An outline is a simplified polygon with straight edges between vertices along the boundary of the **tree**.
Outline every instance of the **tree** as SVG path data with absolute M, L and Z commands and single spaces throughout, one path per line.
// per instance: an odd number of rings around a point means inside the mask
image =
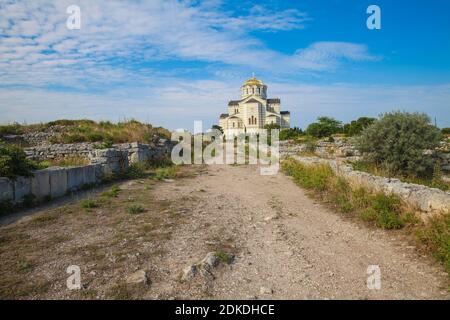
M 366 160 L 382 167 L 392 173 L 397 174 L 419 176 L 431 176 L 433 172 L 434 162 L 433 158 L 428 156 L 424 155 L 425 150 L 432 150 L 438 146 L 441 138 L 441 133 L 436 127 L 432 125 L 429 117 L 425 114 L 401 112 L 397 111 L 381 115 L 380 119 L 370 126 L 363 130 L 361 134 L 356 140 L 356 146 Z
M 0 177 L 6 177 L 11 179 L 15 179 L 19 176 L 32 176 L 32 170 L 37 168 L 36 164 L 30 160 L 26 158 L 26 155 L 22 148 L 14 145 L 8 145 L 0 144 Z
M 298 127 L 294 127 L 294 128 L 285 129 L 281 131 L 280 130 L 279 139 L 282 140 L 287 140 L 294 139 L 299 136 L 302 135 L 303 135 L 303 131 L 299 128 Z
M 317 122 L 311 124 L 307 127 L 306 132 L 307 134 L 317 138 L 321 138 L 330 136 L 333 134 L 342 132 L 342 123 L 334 118 L 328 117 L 319 117 Z
M 441 129 L 442 134 L 446 135 L 450 135 L 450 128 L 445 128 Z
M 343 132 L 349 136 L 352 136 L 357 135 L 363 131 L 366 128 L 375 122 L 376 120 L 375 118 L 365 117 L 360 117 L 355 122 L 355 120 L 348 124 L 345 124 L 343 128 Z

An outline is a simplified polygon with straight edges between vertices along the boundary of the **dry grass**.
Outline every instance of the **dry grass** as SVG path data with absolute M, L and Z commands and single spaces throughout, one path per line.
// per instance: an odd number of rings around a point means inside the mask
M 73 155 L 65 157 L 54 159 L 49 159 L 38 163 L 39 168 L 45 168 L 53 166 L 67 167 L 72 166 L 82 166 L 90 164 L 90 160 L 86 157 L 79 155 Z

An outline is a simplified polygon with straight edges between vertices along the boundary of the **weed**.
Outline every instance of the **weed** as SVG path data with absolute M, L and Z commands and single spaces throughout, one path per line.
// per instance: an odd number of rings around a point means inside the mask
M 113 185 L 111 189 L 108 191 L 106 191 L 101 194 L 103 197 L 112 198 L 118 197 L 119 194 L 121 190 L 119 186 L 117 185 Z
M 127 212 L 130 214 L 137 214 L 141 213 L 145 211 L 144 207 L 138 204 L 133 204 L 127 207 Z
M 95 208 L 101 207 L 100 206 L 101 204 L 97 200 L 90 198 L 86 199 L 83 199 L 80 203 L 81 207 L 88 210 Z

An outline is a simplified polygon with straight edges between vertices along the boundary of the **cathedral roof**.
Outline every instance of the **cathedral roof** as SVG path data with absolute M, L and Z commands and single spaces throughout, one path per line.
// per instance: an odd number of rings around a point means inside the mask
M 220 118 L 226 118 L 230 115 L 226 114 L 222 114 L 221 113 Z
M 259 103 L 261 102 L 253 98 L 252 98 L 247 101 L 245 102 L 248 103 L 256 103 L 254 102 Z
M 243 85 L 243 86 L 250 85 L 262 86 L 265 84 L 262 81 L 253 76 L 253 77 L 247 80 Z
M 267 103 L 272 104 L 280 104 L 280 99 L 278 98 L 274 98 L 276 99 L 267 99 Z
M 234 105 L 238 105 L 241 100 L 232 100 L 230 101 L 229 101 L 228 105 L 230 106 Z
M 280 114 L 290 114 L 290 112 L 288 111 L 281 111 Z

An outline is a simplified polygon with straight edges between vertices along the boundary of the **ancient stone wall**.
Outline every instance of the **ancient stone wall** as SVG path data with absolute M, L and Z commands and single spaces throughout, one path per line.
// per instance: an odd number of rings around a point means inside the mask
M 137 143 L 133 143 L 114 145 L 113 148 L 101 149 L 94 149 L 93 144 L 85 143 L 81 143 L 57 145 L 50 145 L 28 148 L 26 150 L 28 157 L 41 160 L 45 159 L 66 157 L 72 155 L 79 155 L 86 156 L 90 161 L 90 165 L 83 166 L 63 167 L 52 167 L 42 170 L 35 171 L 33 177 L 20 177 L 14 181 L 0 176 L 0 201 L 10 201 L 14 203 L 21 202 L 27 195 L 33 194 L 37 199 L 54 198 L 59 197 L 64 195 L 68 192 L 80 189 L 87 185 L 99 184 L 105 175 L 126 171 L 130 164 L 138 162 L 152 161 L 162 157 L 170 155 L 173 146 L 171 142 L 166 140 L 161 139 L 157 144 L 151 145 Z
M 296 160 L 305 164 L 329 164 L 335 173 L 366 187 L 378 191 L 396 194 L 408 203 L 418 207 L 421 211 L 428 212 L 447 212 L 450 208 L 450 193 L 437 189 L 415 184 L 401 182 L 399 179 L 388 178 L 376 176 L 367 173 L 354 170 L 351 166 L 346 164 L 339 160 L 325 159 L 317 157 L 313 157 L 291 156 Z

